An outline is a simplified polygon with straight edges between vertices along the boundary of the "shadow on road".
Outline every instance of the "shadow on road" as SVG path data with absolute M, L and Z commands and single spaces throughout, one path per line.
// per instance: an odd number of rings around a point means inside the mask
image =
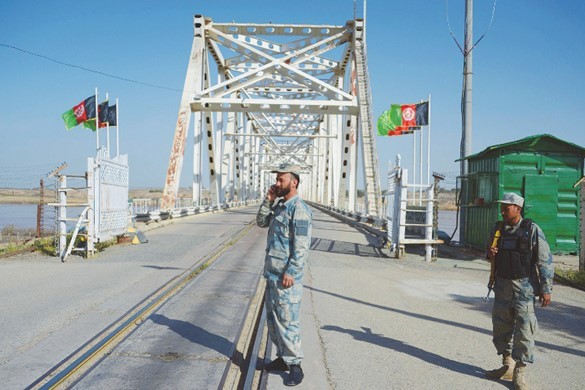
M 425 350 L 392 338 L 377 334 L 372 333 L 371 329 L 366 327 L 361 327 L 362 331 L 347 329 L 338 326 L 330 325 L 322 326 L 322 329 L 328 331 L 334 331 L 351 335 L 356 340 L 370 343 L 394 350 L 417 358 L 423 361 L 460 373 L 480 378 L 484 376 L 484 369 L 479 367 L 453 360 Z
M 338 294 L 326 291 L 306 285 L 303 287 L 313 291 L 329 295 L 353 302 L 370 306 L 376 308 L 407 316 L 417 318 L 422 320 L 434 322 L 457 327 L 489 335 L 491 336 L 491 330 L 453 321 L 421 314 L 384 306 L 348 297 Z
M 470 248 L 466 248 L 453 245 L 442 244 L 437 246 L 437 253 L 438 257 L 447 259 L 469 261 L 476 260 L 484 258 L 484 252 L 480 251 Z M 410 254 L 417 254 L 421 256 L 425 255 L 425 245 L 408 245 L 406 248 L 406 252 Z
M 170 267 L 166 267 L 151 265 L 144 265 L 140 267 L 146 268 L 150 268 L 160 270 L 183 270 L 186 268 Z
M 360 256 L 361 257 L 389 257 L 383 253 L 381 248 L 373 246 L 374 242 L 373 242 L 368 245 L 354 243 L 320 238 L 313 238 L 312 240 L 310 249 L 316 251 Z M 370 241 L 370 237 L 368 237 L 368 241 Z M 375 238 L 371 239 L 375 241 Z
M 538 341 L 539 334 L 546 332 L 555 332 L 563 335 L 563 337 L 577 344 L 582 344 L 585 340 L 585 329 L 583 326 L 583 320 L 585 317 L 585 309 L 583 308 L 554 301 L 554 290 L 553 293 L 553 300 L 549 306 L 542 308 L 537 301 L 535 306 L 536 314 L 540 329 L 536 334 L 536 346 L 569 354 L 585 357 L 585 351 L 575 349 Z M 467 305 L 467 309 L 474 310 L 482 313 L 488 317 L 489 324 L 491 325 L 491 312 L 493 304 L 493 293 L 487 305 L 479 304 L 467 297 L 454 294 L 449 295 L 453 300 Z
M 213 334 L 202 328 L 185 321 L 170 319 L 164 315 L 154 314 L 148 318 L 154 323 L 165 326 L 172 331 L 189 341 L 206 347 L 214 350 L 230 358 L 233 347 L 233 343 L 223 337 Z
M 491 338 L 492 334 L 491 327 L 491 320 L 485 324 L 490 328 L 483 328 L 467 324 L 407 311 L 379 305 L 349 297 L 319 289 L 306 285 L 303 287 L 312 291 L 329 295 L 342 299 L 357 303 L 366 305 L 383 310 L 427 321 L 439 323 L 473 331 L 487 335 Z M 538 332 L 535 338 L 537 338 L 536 345 L 538 347 L 549 349 L 572 355 L 585 357 L 585 351 L 559 345 L 538 341 Z M 546 309 L 537 311 L 538 320 L 543 324 L 546 323 L 544 326 L 556 329 L 560 326 L 558 319 L 554 317 L 554 312 L 543 316 L 542 311 L 550 309 L 547 307 Z M 575 322 L 583 317 L 575 317 L 570 320 Z M 485 313 L 485 306 L 478 310 L 480 310 Z M 478 306 L 473 306 L 472 309 L 477 310 Z M 578 331 L 582 332 L 581 328 L 577 327 Z M 544 317 L 542 322 L 540 317 Z M 583 310 L 581 308 L 576 309 Z

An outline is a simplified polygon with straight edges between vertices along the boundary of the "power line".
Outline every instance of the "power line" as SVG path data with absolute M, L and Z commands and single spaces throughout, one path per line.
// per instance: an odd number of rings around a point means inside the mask
M 103 76 L 112 78 L 120 80 L 149 87 L 154 88 L 173 91 L 179 92 L 183 92 L 182 90 L 158 85 L 139 81 L 132 79 L 111 74 L 97 70 L 91 69 L 83 66 L 72 64 L 40 54 L 27 50 L 11 45 L 0 42 L 0 46 L 18 51 L 29 55 L 34 56 L 48 60 L 57 64 L 65 66 L 82 70 L 88 72 L 98 74 Z
M 46 179 L 47 175 L 57 164 L 48 164 L 46 165 L 16 166 L 0 166 L 0 188 L 34 188 L 39 186 L 39 181 L 42 177 Z

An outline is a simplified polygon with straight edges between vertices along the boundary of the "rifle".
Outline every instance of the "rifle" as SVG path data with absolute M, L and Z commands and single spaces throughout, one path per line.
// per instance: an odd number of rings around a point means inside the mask
M 495 258 L 491 259 L 490 275 L 487 287 L 488 288 L 488 292 L 484 300 L 487 301 L 489 300 L 489 296 L 494 287 L 495 279 L 495 270 L 496 272 L 495 265 L 496 261 Z M 504 222 L 502 221 L 497 229 L 496 228 L 491 246 L 491 248 L 497 247 L 498 241 L 501 235 L 501 232 L 503 228 Z

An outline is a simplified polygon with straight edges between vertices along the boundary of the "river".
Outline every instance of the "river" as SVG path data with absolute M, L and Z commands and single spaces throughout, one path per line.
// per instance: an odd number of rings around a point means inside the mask
M 33 204 L 0 204 L 0 229 L 4 229 L 7 226 L 13 226 L 16 228 L 21 229 L 36 228 L 37 222 L 37 205 Z M 53 212 L 48 210 L 51 214 L 52 217 Z
M 37 204 L 0 204 L 0 231 L 8 226 L 13 226 L 17 229 L 36 229 L 37 225 Z M 44 219 L 43 224 L 45 229 L 49 229 L 55 225 L 55 208 L 52 206 L 45 206 L 44 211 Z M 69 209 L 68 210 L 69 217 L 77 217 L 82 210 L 82 208 L 74 207 Z
M 0 204 L 0 230 L 7 226 L 13 225 L 16 228 L 21 229 L 36 228 L 37 220 L 37 205 L 33 204 Z M 456 211 L 439 211 L 439 229 L 451 236 L 456 226 Z M 54 207 L 45 206 L 44 227 L 49 228 L 54 222 Z M 69 212 L 72 217 L 78 215 L 81 210 L 70 209 Z

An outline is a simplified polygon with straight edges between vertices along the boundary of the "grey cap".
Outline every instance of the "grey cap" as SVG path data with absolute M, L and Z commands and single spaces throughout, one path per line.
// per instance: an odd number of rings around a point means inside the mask
M 524 198 L 519 195 L 518 195 L 514 193 L 508 192 L 503 194 L 503 196 L 502 200 L 498 201 L 499 203 L 508 204 L 512 204 L 516 205 L 520 207 L 523 207 L 524 203 Z
M 301 171 L 301 167 L 297 165 L 287 164 L 289 163 L 282 163 L 284 164 L 280 164 L 278 168 L 271 171 L 273 173 L 292 173 L 298 176 L 300 176 Z

